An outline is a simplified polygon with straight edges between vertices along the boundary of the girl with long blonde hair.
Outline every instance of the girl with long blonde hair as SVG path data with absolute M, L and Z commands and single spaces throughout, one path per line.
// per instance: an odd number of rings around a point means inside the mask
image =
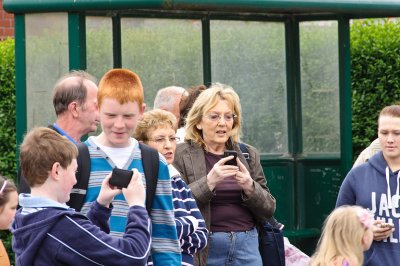
M 367 210 L 358 206 L 341 206 L 336 209 L 329 215 L 325 221 L 324 228 L 315 253 L 311 259 L 310 266 L 361 266 L 363 262 L 363 252 L 370 248 L 373 238 L 373 233 L 372 229 L 374 221 L 371 213 Z

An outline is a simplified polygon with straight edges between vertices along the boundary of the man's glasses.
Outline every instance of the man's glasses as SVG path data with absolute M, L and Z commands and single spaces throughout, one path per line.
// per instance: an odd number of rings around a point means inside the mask
M 171 143 L 175 143 L 179 141 L 180 139 L 179 137 L 175 136 L 171 137 L 157 137 L 153 139 L 149 139 L 149 141 L 152 141 L 159 145 L 165 145 L 168 140 Z
M 222 118 L 223 117 L 226 122 L 231 122 L 237 118 L 237 115 L 233 114 L 226 114 L 222 116 L 218 114 L 212 113 L 204 116 L 206 117 L 213 122 L 219 122 Z

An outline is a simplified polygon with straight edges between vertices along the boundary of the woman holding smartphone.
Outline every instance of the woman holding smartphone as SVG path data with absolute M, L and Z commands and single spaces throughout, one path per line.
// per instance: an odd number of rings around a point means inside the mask
M 196 261 L 198 265 L 263 265 L 258 250 L 258 234 L 255 225 L 272 217 L 275 210 L 275 200 L 270 193 L 267 187 L 258 152 L 255 148 L 245 144 L 248 148 L 251 165 L 248 165 L 246 160 L 239 147 L 239 134 L 241 126 L 241 109 L 238 96 L 232 88 L 222 84 L 217 83 L 201 93 L 190 110 L 186 122 L 186 128 L 185 142 L 178 145 L 174 161 L 174 165 L 191 189 L 194 197 L 210 231 L 207 248 L 200 253 L 200 261 Z M 226 163 L 234 158 L 234 155 L 224 157 L 225 150 L 232 150 L 237 152 L 236 165 Z
M 392 105 L 386 107 L 381 110 L 378 120 L 378 137 L 382 150 L 370 158 L 366 163 L 354 168 L 348 173 L 341 186 L 337 201 L 336 206 L 349 205 L 358 205 L 368 209 L 373 212 L 375 221 L 374 234 L 374 240 L 369 250 L 365 252 L 364 265 L 383 265 L 390 266 L 399 265 L 400 259 L 400 230 L 399 226 L 400 222 L 400 194 L 399 190 L 400 184 L 400 105 Z

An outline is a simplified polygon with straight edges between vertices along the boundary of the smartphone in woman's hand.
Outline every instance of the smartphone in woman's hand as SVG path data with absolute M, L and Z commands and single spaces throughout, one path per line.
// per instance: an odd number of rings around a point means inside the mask
M 224 158 L 230 156 L 234 156 L 234 158 L 226 162 L 225 165 L 232 165 L 237 166 L 237 162 L 236 160 L 237 156 L 237 152 L 233 150 L 227 150 L 225 151 L 224 152 L 223 158 L 224 156 Z

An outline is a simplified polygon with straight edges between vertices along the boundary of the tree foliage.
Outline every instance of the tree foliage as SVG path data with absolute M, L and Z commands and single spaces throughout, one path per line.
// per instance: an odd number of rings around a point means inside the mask
M 377 120 L 380 110 L 385 106 L 400 102 L 400 21 L 389 19 L 382 19 L 376 20 L 368 19 L 362 20 L 354 21 L 351 27 L 351 62 L 352 70 L 351 74 L 352 82 L 352 104 L 353 114 L 352 119 L 353 141 L 353 150 L 354 158 L 377 137 Z
M 14 39 L 8 39 L 0 42 L 0 145 L 1 149 L 0 158 L 0 174 L 8 178 L 16 179 L 16 109 L 15 86 L 15 75 L 14 52 Z M 0 238 L 3 242 L 9 254 L 11 261 L 14 256 L 11 250 L 11 234 L 7 231 L 1 231 Z

